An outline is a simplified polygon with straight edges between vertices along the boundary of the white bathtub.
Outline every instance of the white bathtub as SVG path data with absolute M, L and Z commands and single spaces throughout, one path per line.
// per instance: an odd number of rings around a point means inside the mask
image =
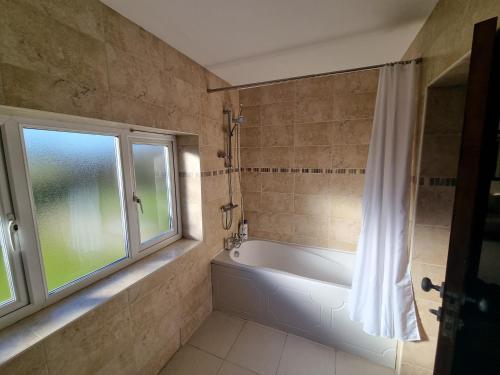
M 395 367 L 397 341 L 369 335 L 363 332 L 359 324 L 353 322 L 348 318 L 349 296 L 354 260 L 353 253 L 258 240 L 251 240 L 244 243 L 240 248 L 221 252 L 212 262 L 212 275 L 214 303 L 215 309 L 236 314 L 244 318 L 262 323 L 368 359 L 391 368 Z

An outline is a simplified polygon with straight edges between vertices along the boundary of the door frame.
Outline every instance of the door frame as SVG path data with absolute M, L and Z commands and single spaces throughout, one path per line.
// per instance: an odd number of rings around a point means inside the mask
M 494 106 L 499 103 L 498 86 L 499 39 L 497 33 L 497 17 L 475 24 L 469 71 L 461 146 L 450 236 L 442 310 L 442 319 L 440 323 L 434 370 L 434 375 L 447 375 L 453 372 L 455 350 L 461 322 L 461 314 L 465 298 L 465 293 L 470 282 L 477 274 L 481 251 L 482 238 L 487 208 L 490 182 L 496 161 L 496 137 L 498 125 L 498 109 Z

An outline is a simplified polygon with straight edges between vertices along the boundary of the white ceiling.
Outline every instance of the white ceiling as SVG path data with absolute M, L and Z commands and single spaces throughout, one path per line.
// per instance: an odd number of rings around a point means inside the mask
M 437 2 L 437 0 L 140 0 L 100 0 L 105 4 L 157 36 L 232 84 L 246 83 L 376 64 L 400 59 Z

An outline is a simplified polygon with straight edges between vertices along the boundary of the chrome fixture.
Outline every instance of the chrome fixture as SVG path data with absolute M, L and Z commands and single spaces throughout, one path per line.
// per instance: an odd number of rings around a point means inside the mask
M 229 251 L 235 248 L 239 248 L 244 241 L 244 240 L 239 234 L 235 233 L 232 234 L 232 235 L 224 239 L 224 249 L 228 251 Z
M 228 86 L 216 88 L 207 88 L 207 93 L 214 93 L 222 91 L 235 90 L 248 89 L 250 88 L 267 86 L 304 79 L 321 77 L 326 76 L 331 76 L 339 74 L 377 69 L 387 65 L 404 64 L 410 63 L 414 61 L 418 64 L 422 62 L 422 58 L 415 58 L 417 59 L 398 61 L 374 65 L 334 71 L 297 76 L 266 81 L 255 82 L 232 86 Z
M 228 230 L 231 228 L 233 221 L 233 210 L 239 206 L 233 202 L 233 178 L 232 174 L 233 170 L 233 160 L 232 139 L 233 135 L 236 135 L 237 168 L 238 176 L 238 182 L 241 186 L 240 155 L 240 131 L 239 127 L 245 122 L 245 118 L 242 114 L 243 107 L 241 104 L 238 117 L 234 117 L 231 108 L 227 107 L 223 110 L 226 124 L 226 135 L 225 150 L 217 153 L 218 158 L 224 158 L 224 164 L 228 178 L 228 194 L 229 202 L 221 207 L 222 217 L 222 225 L 224 230 Z M 243 221 L 243 199 L 241 196 L 241 207 L 240 207 L 242 219 Z
M 232 117 L 232 110 L 229 108 L 225 108 L 223 112 L 226 117 L 226 140 L 225 151 L 219 151 L 217 156 L 224 159 L 226 168 L 232 168 L 233 153 L 232 148 L 232 138 L 235 133 L 235 129 L 238 133 L 236 134 L 239 139 L 239 126 L 243 125 L 246 121 L 245 117 L 242 114 L 243 107 L 241 104 L 239 113 L 237 117 Z M 237 147 L 239 150 L 239 140 L 237 140 Z

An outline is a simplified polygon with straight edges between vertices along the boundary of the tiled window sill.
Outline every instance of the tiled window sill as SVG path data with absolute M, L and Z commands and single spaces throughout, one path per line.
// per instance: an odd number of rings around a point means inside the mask
M 125 268 L 66 298 L 0 331 L 0 366 L 7 362 L 57 331 L 99 307 L 142 280 L 171 263 L 196 247 L 202 242 L 191 240 L 181 239 Z

